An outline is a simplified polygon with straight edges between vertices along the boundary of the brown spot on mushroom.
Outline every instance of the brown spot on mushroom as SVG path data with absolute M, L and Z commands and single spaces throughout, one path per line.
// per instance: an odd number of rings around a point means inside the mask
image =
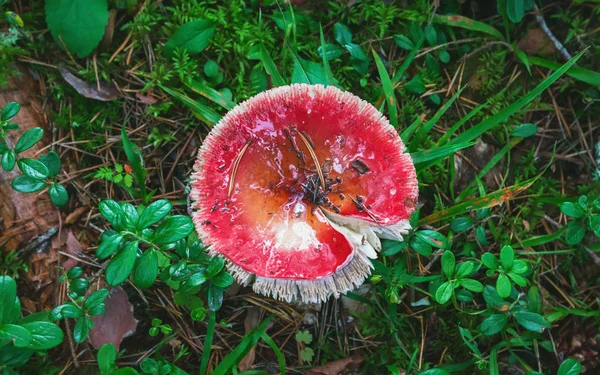
M 358 159 L 353 160 L 350 164 L 355 171 L 360 175 L 367 173 L 370 169 L 362 160 L 357 158 Z

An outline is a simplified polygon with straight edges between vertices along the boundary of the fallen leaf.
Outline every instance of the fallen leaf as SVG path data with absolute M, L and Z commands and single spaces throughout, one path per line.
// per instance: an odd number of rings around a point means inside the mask
M 247 311 L 247 315 L 244 320 L 245 334 L 249 333 L 253 328 L 259 324 L 260 315 L 261 309 L 258 307 L 250 307 Z M 255 351 L 255 347 L 252 348 L 246 355 L 238 364 L 238 371 L 243 372 L 249 370 L 254 364 L 256 352 Z
M 114 33 L 116 17 L 117 13 L 117 9 L 111 9 L 109 12 L 109 18 L 107 23 L 105 27 L 104 37 L 100 43 L 100 50 L 105 51 L 109 50 L 113 37 Z
M 87 206 L 83 206 L 76 209 L 67 216 L 65 220 L 65 224 L 68 225 L 73 224 L 78 221 L 81 216 L 85 213 L 89 212 L 89 207 Z
M 66 82 L 70 84 L 77 92 L 85 97 L 101 101 L 111 101 L 117 99 L 119 94 L 116 88 L 109 84 L 101 82 L 98 90 L 98 85 L 95 83 L 91 83 L 80 79 L 65 69 L 61 67 L 60 72 Z
M 305 373 L 307 375 L 340 375 L 346 370 L 352 369 L 356 368 L 361 365 L 364 360 L 362 356 L 354 356 L 330 362 L 324 365 L 312 368 Z
M 134 316 L 133 311 L 133 306 L 129 301 L 126 292 L 120 287 L 111 289 L 109 297 L 104 302 L 106 306 L 106 314 L 92 317 L 94 324 L 94 328 L 90 330 L 89 337 L 90 342 L 94 348 L 98 349 L 103 345 L 109 343 L 113 344 L 118 352 L 121 341 L 135 332 L 137 325 L 137 321 Z
M 541 28 L 529 29 L 526 34 L 517 44 L 517 48 L 523 51 L 529 55 L 538 55 L 542 56 L 552 54 L 557 52 L 556 48 L 547 35 Z
M 150 95 L 146 95 L 142 94 L 139 92 L 136 93 L 136 98 L 138 98 L 141 103 L 151 105 L 156 103 L 157 101 L 157 99 Z
M 75 255 L 83 253 L 83 247 L 79 241 L 69 229 L 65 243 L 66 246 L 65 253 L 67 253 Z M 77 260 L 71 258 L 67 258 L 62 265 L 67 271 L 78 264 Z

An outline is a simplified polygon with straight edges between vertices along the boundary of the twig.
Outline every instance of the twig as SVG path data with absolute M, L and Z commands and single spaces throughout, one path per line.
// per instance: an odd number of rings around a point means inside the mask
M 565 60 L 571 60 L 572 56 L 560 41 L 556 38 L 552 32 L 548 27 L 545 21 L 539 8 L 534 3 L 534 7 L 536 19 L 539 24 L 541 28 L 552 42 L 561 55 Z

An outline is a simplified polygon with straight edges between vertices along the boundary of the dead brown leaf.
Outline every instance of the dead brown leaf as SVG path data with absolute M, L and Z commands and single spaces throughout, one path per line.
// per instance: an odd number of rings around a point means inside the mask
M 339 375 L 343 374 L 347 370 L 354 369 L 361 365 L 364 360 L 362 356 L 353 356 L 350 357 L 334 361 L 327 363 L 324 365 L 312 368 L 312 369 L 307 371 L 305 375 Z
M 94 324 L 94 328 L 90 330 L 89 337 L 90 342 L 94 348 L 98 349 L 103 345 L 107 343 L 112 343 L 118 351 L 122 340 L 135 332 L 137 325 L 137 321 L 134 316 L 133 311 L 133 306 L 129 301 L 126 292 L 120 287 L 111 289 L 109 297 L 105 300 L 106 310 L 106 314 L 92 317 Z
M 557 52 L 556 48 L 547 35 L 541 28 L 529 29 L 526 34 L 517 44 L 517 48 L 523 51 L 529 55 L 539 55 L 541 56 L 553 54 Z
M 106 83 L 100 82 L 99 89 L 97 84 L 84 81 L 74 75 L 64 68 L 60 68 L 60 72 L 66 82 L 70 84 L 77 92 L 85 97 L 101 101 L 111 101 L 118 98 L 119 94 L 115 87 Z
M 136 98 L 138 98 L 141 103 L 151 105 L 156 103 L 157 101 L 157 99 L 150 95 L 146 95 L 142 94 L 139 92 L 136 93 Z
M 247 311 L 247 315 L 244 321 L 245 333 L 249 333 L 255 326 L 259 324 L 261 308 L 257 307 L 250 307 Z M 243 372 L 249 370 L 254 364 L 256 352 L 255 351 L 255 347 L 252 348 L 243 359 L 239 362 L 238 367 L 238 371 Z
M 67 216 L 65 220 L 65 224 L 68 225 L 73 224 L 78 221 L 81 216 L 85 213 L 89 212 L 89 207 L 87 206 L 83 206 L 76 209 Z

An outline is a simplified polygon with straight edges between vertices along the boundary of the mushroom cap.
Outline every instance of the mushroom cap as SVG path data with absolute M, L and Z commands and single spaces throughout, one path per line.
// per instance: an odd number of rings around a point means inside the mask
M 332 86 L 297 84 L 267 90 L 238 105 L 225 115 L 207 136 L 199 151 L 191 181 L 193 218 L 198 234 L 213 254 L 218 254 L 226 258 L 230 270 L 243 285 L 255 278 L 255 290 L 288 300 L 299 297 L 305 301 L 325 298 L 331 294 L 337 295 L 360 285 L 369 274 L 371 265 L 367 257 L 374 258 L 381 245 L 376 237 L 401 239 L 401 233 L 407 233 L 409 217 L 416 207 L 418 188 L 414 166 L 397 132 L 382 114 L 366 101 Z

